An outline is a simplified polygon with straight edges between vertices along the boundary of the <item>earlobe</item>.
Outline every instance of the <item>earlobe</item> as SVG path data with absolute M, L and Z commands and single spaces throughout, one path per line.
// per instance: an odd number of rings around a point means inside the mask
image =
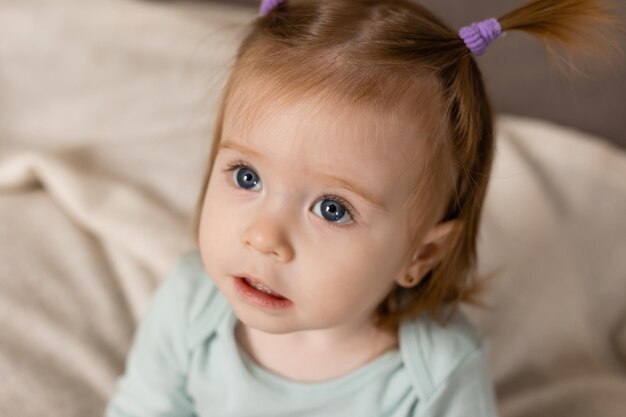
M 402 280 L 397 280 L 397 284 L 403 287 L 408 288 L 412 287 L 418 284 L 419 280 L 414 276 L 410 274 L 406 274 Z
M 435 226 L 427 233 L 412 259 L 403 277 L 397 281 L 398 285 L 408 288 L 412 287 L 418 284 L 424 276 L 440 262 L 445 257 L 458 241 L 462 231 L 462 223 L 457 220 L 451 220 Z

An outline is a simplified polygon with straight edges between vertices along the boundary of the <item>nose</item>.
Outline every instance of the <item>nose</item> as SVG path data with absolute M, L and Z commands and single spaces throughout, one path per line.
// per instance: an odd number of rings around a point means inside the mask
M 265 216 L 255 218 L 244 231 L 242 235 L 242 241 L 245 246 L 261 253 L 272 257 L 281 262 L 287 262 L 294 258 L 294 251 L 283 228 L 275 219 Z

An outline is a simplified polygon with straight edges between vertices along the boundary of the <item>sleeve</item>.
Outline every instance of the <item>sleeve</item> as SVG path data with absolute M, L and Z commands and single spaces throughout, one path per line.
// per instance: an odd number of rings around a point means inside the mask
M 117 382 L 116 390 L 107 406 L 105 417 L 156 417 L 160 416 L 179 417 L 194 415 L 192 401 L 185 391 L 187 377 L 188 355 L 186 344 L 186 307 L 190 291 L 189 279 L 179 260 L 155 293 L 137 329 L 126 363 L 125 373 Z
M 423 405 L 418 407 L 415 417 L 499 417 L 494 390 L 489 375 L 486 358 L 487 348 L 483 345 L 467 355 L 459 365 L 443 382 L 438 385 L 432 395 L 427 399 Z

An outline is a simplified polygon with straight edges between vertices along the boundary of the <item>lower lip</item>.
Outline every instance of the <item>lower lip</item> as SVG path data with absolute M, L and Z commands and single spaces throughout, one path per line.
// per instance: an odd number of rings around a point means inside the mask
M 235 286 L 240 296 L 251 303 L 261 307 L 275 309 L 283 309 L 289 307 L 293 304 L 290 300 L 273 296 L 265 293 L 251 286 L 242 278 L 238 277 L 234 277 L 235 281 Z

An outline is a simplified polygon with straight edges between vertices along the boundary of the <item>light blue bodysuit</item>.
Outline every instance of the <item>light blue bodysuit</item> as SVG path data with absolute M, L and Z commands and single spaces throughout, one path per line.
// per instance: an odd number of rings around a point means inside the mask
M 281 416 L 368 417 L 497 417 L 493 388 L 488 377 L 485 342 L 462 314 L 458 311 L 445 327 L 428 318 L 403 321 L 399 329 L 399 348 L 387 352 L 348 374 L 329 381 L 308 383 L 289 380 L 259 366 L 236 342 L 234 331 L 237 319 L 226 300 L 208 276 L 197 250 L 184 252 L 156 292 L 146 313 L 139 326 L 127 360 L 125 373 L 118 381 L 116 390 L 107 407 L 106 417 L 171 417 L 186 416 L 209 417 L 277 417 Z

